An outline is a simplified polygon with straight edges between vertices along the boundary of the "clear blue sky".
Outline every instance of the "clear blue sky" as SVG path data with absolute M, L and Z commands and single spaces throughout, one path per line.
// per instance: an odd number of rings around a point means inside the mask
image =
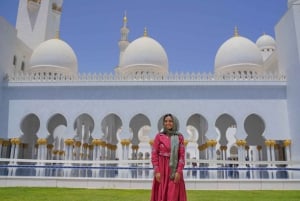
M 129 37 L 130 42 L 143 35 L 144 27 L 147 27 L 149 35 L 160 43 L 165 49 L 167 53 L 169 61 L 169 71 L 174 72 L 213 72 L 215 55 L 219 47 L 228 39 L 233 36 L 234 28 L 237 25 L 240 35 L 248 38 L 254 42 L 264 33 L 275 36 L 274 27 L 287 9 L 287 0 L 177 0 L 84 0 L 64 0 L 61 22 L 60 38 L 68 43 L 73 49 L 77 56 L 79 68 L 79 72 L 113 72 L 114 67 L 118 66 L 119 56 L 118 42 L 120 38 L 120 29 L 123 23 L 123 16 L 125 11 L 127 12 L 128 26 L 130 30 Z M 11 24 L 15 25 L 19 0 L 0 0 L 0 15 L 7 19 Z

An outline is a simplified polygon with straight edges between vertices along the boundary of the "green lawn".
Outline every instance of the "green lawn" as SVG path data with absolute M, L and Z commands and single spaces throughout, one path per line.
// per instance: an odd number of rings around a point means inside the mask
M 19 187 L 17 188 L 13 187 L 11 188 L 0 188 L 0 200 L 3 201 L 149 201 L 150 195 L 150 190 L 123 190 L 101 189 L 83 189 L 61 188 L 33 188 Z M 187 192 L 188 196 L 188 201 L 300 201 L 300 191 L 250 191 L 202 191 L 190 190 Z

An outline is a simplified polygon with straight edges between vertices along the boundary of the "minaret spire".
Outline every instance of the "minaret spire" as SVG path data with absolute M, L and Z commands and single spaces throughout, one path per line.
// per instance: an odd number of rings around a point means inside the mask
M 120 41 L 128 41 L 128 37 L 129 29 L 127 27 L 127 15 L 126 11 L 125 11 L 123 19 L 123 25 L 121 29 L 121 37 Z
M 121 31 L 121 36 L 120 40 L 118 44 L 119 45 L 120 53 L 119 64 L 122 58 L 122 56 L 125 50 L 129 44 L 128 38 L 129 30 L 127 26 L 128 19 L 127 18 L 127 14 L 125 10 L 123 18 L 123 26 L 121 28 L 120 33 Z

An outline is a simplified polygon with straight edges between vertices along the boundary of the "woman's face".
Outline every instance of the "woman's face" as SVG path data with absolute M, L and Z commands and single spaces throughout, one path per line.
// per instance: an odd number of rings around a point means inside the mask
M 171 130 L 172 129 L 174 124 L 173 120 L 171 116 L 167 116 L 166 118 L 165 116 L 164 123 L 164 127 L 169 130 Z

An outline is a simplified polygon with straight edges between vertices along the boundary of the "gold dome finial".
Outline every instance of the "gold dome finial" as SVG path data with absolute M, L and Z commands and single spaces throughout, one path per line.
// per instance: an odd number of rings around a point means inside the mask
M 59 30 L 56 32 L 55 39 L 59 39 L 60 37 L 60 31 Z
M 144 36 L 148 36 L 148 32 L 146 26 L 144 29 Z
M 126 23 L 127 23 L 127 12 L 125 11 L 124 13 L 123 22 Z
M 239 36 L 238 30 L 237 26 L 235 26 L 234 30 L 234 34 L 235 38 L 237 36 Z

